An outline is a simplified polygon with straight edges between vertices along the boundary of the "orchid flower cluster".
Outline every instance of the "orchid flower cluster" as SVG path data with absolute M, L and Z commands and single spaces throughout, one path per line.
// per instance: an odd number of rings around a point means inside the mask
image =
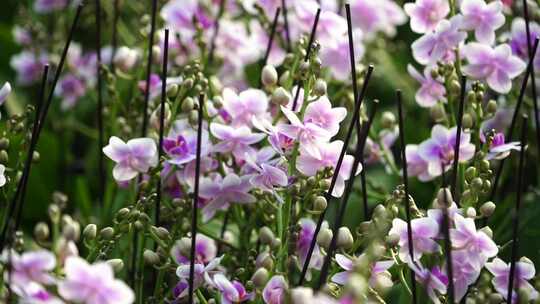
M 518 244 L 520 195 L 516 207 L 514 234 L 509 238 L 509 221 L 497 213 L 510 213 L 516 193 L 533 188 L 535 173 L 527 172 L 526 185 L 499 199 L 497 185 L 509 190 L 517 177 L 499 170 L 513 170 L 511 159 L 533 152 L 512 133 L 519 113 L 536 109 L 534 97 L 524 93 L 531 74 L 540 69 L 540 56 L 533 57 L 530 46 L 540 34 L 538 4 L 527 4 L 532 17 L 519 17 L 523 8 L 512 1 L 460 0 L 418 0 L 404 4 L 391 0 L 350 0 L 346 6 L 335 0 L 266 1 L 184 0 L 156 1 L 152 17 L 146 3 L 123 1 L 100 2 L 104 22 L 117 32 L 99 36 L 105 43 L 96 47 L 82 33 L 94 31 L 93 16 L 83 14 L 63 58 L 57 45 L 66 38 L 60 33 L 75 9 L 90 7 L 81 1 L 35 0 L 20 11 L 29 20 L 13 28 L 13 39 L 22 49 L 9 61 L 17 79 L 0 86 L 0 105 L 7 114 L 0 117 L 0 193 L 3 219 L 0 234 L 2 283 L 0 302 L 13 303 L 262 303 L 273 304 L 296 303 L 527 303 L 540 301 L 535 266 L 536 256 L 520 256 Z M 27 233 L 30 209 L 43 208 L 32 193 L 37 181 L 35 170 L 55 158 L 46 146 L 69 146 L 53 173 L 63 176 L 50 202 L 46 202 L 48 217 Z M 386 93 L 403 85 L 407 116 L 395 118 L 395 98 Z M 39 86 L 46 63 L 52 68 L 40 94 L 46 95 L 52 82 L 50 123 L 46 122 L 49 99 L 31 94 Z M 401 64 L 397 54 L 410 53 L 414 63 Z M 403 43 L 401 34 L 410 30 L 415 42 Z M 528 191 L 525 202 L 537 200 L 538 190 Z M 88 122 L 99 112 L 97 130 Z M 31 102 L 24 108 L 18 101 L 25 95 Z M 47 176 L 41 184 L 56 183 Z M 383 113 L 376 113 L 379 98 Z

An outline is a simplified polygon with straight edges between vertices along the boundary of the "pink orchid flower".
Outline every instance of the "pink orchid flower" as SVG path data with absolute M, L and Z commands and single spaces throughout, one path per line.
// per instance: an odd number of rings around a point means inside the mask
M 157 147 L 153 139 L 149 138 L 138 138 L 129 140 L 127 143 L 123 142 L 120 138 L 114 136 L 109 139 L 109 145 L 103 148 L 104 154 L 112 160 L 117 163 L 113 169 L 113 176 L 115 180 L 121 182 L 128 181 L 136 177 L 138 173 L 145 173 L 152 167 L 156 167 L 158 163 Z
M 439 232 L 439 227 L 436 221 L 430 218 L 416 218 L 411 221 L 412 232 L 414 261 L 419 261 L 424 253 L 433 253 L 440 250 L 440 246 L 435 242 L 434 238 L 436 238 Z M 409 247 L 407 223 L 401 219 L 397 218 L 392 221 L 392 227 L 389 232 L 389 236 L 393 234 L 399 236 L 399 256 L 402 261 L 407 262 L 411 261 L 411 258 L 409 254 Z
M 203 217 L 203 221 L 206 222 L 213 217 L 217 211 L 227 209 L 231 203 L 238 203 L 242 204 L 253 203 L 257 200 L 254 196 L 248 193 L 253 187 L 249 181 L 251 176 L 247 175 L 240 177 L 233 173 L 230 173 L 222 179 L 219 175 L 214 179 L 206 178 L 202 178 L 199 193 L 199 197 L 209 200 L 209 201 L 202 211 Z
M 444 85 L 439 81 L 437 79 L 433 79 L 431 75 L 431 68 L 427 67 L 424 70 L 424 75 L 420 74 L 410 63 L 407 67 L 408 73 L 416 80 L 421 84 L 420 88 L 417 92 L 415 96 L 416 101 L 420 106 L 425 107 L 431 107 L 436 105 L 438 101 L 446 102 L 446 97 L 445 99 L 446 91 Z
M 538 293 L 528 281 L 532 279 L 535 275 L 535 268 L 533 263 L 523 261 L 519 261 L 515 263 L 514 282 L 514 288 L 512 294 L 512 303 L 517 302 L 517 295 L 516 291 L 520 289 L 527 291 L 530 300 L 534 300 L 538 298 Z M 507 264 L 499 258 L 495 258 L 493 261 L 485 265 L 489 272 L 493 274 L 494 278 L 492 279 L 492 283 L 496 291 L 507 301 L 510 269 L 510 264 Z
M 414 3 L 408 3 L 404 4 L 404 11 L 411 17 L 410 24 L 412 31 L 419 33 L 426 33 L 435 29 L 438 23 L 446 17 L 450 11 L 450 10 L 447 0 L 418 0 Z
M 446 59 L 453 58 L 452 52 L 459 44 L 465 40 L 467 34 L 459 29 L 459 25 L 461 24 L 461 17 L 457 15 L 448 20 L 444 19 L 439 22 L 433 32 L 428 32 L 414 42 L 412 45 L 413 56 L 418 63 L 425 65 L 434 64 L 441 60 Z
M 479 42 L 487 44 L 493 44 L 495 40 L 495 30 L 504 25 L 505 18 L 502 12 L 503 4 L 501 1 L 493 1 L 488 4 L 483 0 L 464 0 L 461 2 L 460 9 L 463 16 L 461 25 L 463 29 L 475 31 L 475 37 Z
M 256 89 L 250 89 L 240 92 L 240 94 L 236 94 L 231 88 L 225 88 L 223 92 L 223 107 L 230 116 L 231 117 L 233 126 L 246 126 L 250 127 L 252 119 L 262 119 L 267 115 L 268 103 L 268 98 L 264 92 L 264 91 Z
M 469 64 L 463 67 L 463 72 L 473 78 L 478 79 L 485 80 L 491 89 L 499 93 L 508 93 L 512 86 L 512 80 L 522 73 L 526 69 L 526 64 L 518 57 L 512 54 L 510 46 L 506 44 L 502 44 L 493 48 L 488 45 L 477 43 L 469 43 L 463 47 L 462 52 Z
M 322 143 L 315 147 L 317 148 L 317 154 L 312 154 L 310 150 L 307 150 L 301 147 L 300 154 L 297 159 L 296 166 L 301 173 L 307 176 L 313 176 L 317 174 L 317 172 L 329 167 L 335 170 L 339 159 L 339 156 L 343 147 L 343 143 L 340 139 L 329 143 Z M 354 157 L 350 155 L 345 155 L 342 162 L 339 172 L 335 172 L 334 174 L 338 174 L 334 188 L 331 195 L 335 197 L 340 197 L 343 193 L 345 186 L 345 182 L 349 179 L 352 168 Z M 360 174 L 362 167 L 360 163 L 358 169 L 355 175 Z
M 79 257 L 69 257 L 66 261 L 64 268 L 66 275 L 65 279 L 58 284 L 58 292 L 64 299 L 78 303 L 93 304 L 132 304 L 135 300 L 135 296 L 132 290 L 122 281 L 114 278 L 113 270 L 110 265 L 104 262 L 99 262 L 92 265 L 88 264 L 85 260 Z
M 286 303 L 286 294 L 288 286 L 285 278 L 281 275 L 274 275 L 268 282 L 262 292 L 263 299 L 266 304 L 282 304 Z
M 237 127 L 228 126 L 217 123 L 212 123 L 210 126 L 210 130 L 213 136 L 214 136 L 221 141 L 213 147 L 215 152 L 226 153 L 231 152 L 237 160 L 243 160 L 245 153 L 253 152 L 250 146 L 264 139 L 266 135 L 259 133 L 252 133 L 249 127 L 245 126 Z

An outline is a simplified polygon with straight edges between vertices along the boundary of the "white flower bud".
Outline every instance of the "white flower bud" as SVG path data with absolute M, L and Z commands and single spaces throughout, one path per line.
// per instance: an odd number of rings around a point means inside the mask
M 261 76 L 261 80 L 264 86 L 269 87 L 273 86 L 277 83 L 278 79 L 278 75 L 276 69 L 271 65 L 266 65 L 262 70 Z
M 128 72 L 137 62 L 139 55 L 138 51 L 129 48 L 125 46 L 120 46 L 116 51 L 113 61 L 115 68 L 117 68 L 124 72 Z
M 352 247 L 354 242 L 354 240 L 351 232 L 348 227 L 340 227 L 338 231 L 337 243 L 337 247 L 339 248 L 343 248 L 348 249 Z

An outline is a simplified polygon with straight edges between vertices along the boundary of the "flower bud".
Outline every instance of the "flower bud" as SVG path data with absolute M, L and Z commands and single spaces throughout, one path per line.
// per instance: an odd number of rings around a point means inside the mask
M 489 100 L 486 106 L 486 112 L 489 114 L 495 114 L 497 110 L 497 102 L 494 100 Z
M 194 103 L 195 105 L 193 98 L 190 97 L 186 97 L 183 101 L 181 105 L 182 112 L 188 112 L 194 109 Z
M 400 237 L 399 235 L 395 234 L 391 234 L 387 236 L 385 240 L 387 245 L 390 247 L 394 247 L 399 243 Z
M 440 189 L 437 195 L 437 202 L 440 207 L 450 207 L 453 201 L 452 195 L 449 189 L 447 188 L 444 188 Z
M 188 119 L 189 123 L 192 125 L 196 125 L 198 121 L 198 111 L 196 110 L 192 110 L 189 112 Z
M 117 212 L 116 216 L 118 220 L 122 220 L 125 219 L 128 214 L 129 214 L 130 210 L 127 208 L 122 208 Z
M 217 96 L 213 98 L 213 104 L 214 108 L 219 109 L 221 109 L 223 106 L 223 99 L 219 96 Z
M 263 267 L 267 269 L 268 270 L 272 270 L 274 265 L 272 256 L 267 252 L 263 252 L 259 254 L 256 259 L 256 267 Z
M 86 240 L 90 241 L 95 239 L 97 234 L 97 226 L 94 224 L 88 224 L 83 231 L 83 236 Z
M 124 263 L 122 259 L 111 259 L 106 261 L 106 263 L 110 265 L 114 271 L 115 273 L 119 273 L 124 267 Z
M 491 293 L 488 298 L 488 300 L 489 304 L 498 304 L 502 303 L 504 299 L 503 299 L 502 295 L 501 295 L 497 293 Z
M 169 234 L 170 235 L 168 230 L 162 227 L 159 227 L 151 226 L 151 228 L 150 228 L 152 232 L 162 240 L 166 240 L 169 238 Z
M 38 151 L 34 151 L 32 155 L 32 162 L 34 163 L 38 163 L 40 160 L 40 153 Z
M 313 206 L 314 210 L 318 212 L 323 212 L 327 207 L 327 201 L 325 197 L 323 196 L 318 196 L 314 199 Z
M 65 194 L 59 191 L 55 191 L 54 193 L 53 191 L 52 199 L 54 203 L 58 205 L 61 209 L 66 207 L 66 205 L 68 201 L 68 196 Z
M 482 206 L 480 208 L 480 212 L 483 216 L 487 217 L 491 216 L 494 212 L 496 208 L 496 206 L 493 202 L 489 201 L 482 204 Z
M 471 182 L 477 175 L 477 171 L 475 167 L 470 167 L 466 169 L 465 174 L 465 178 L 467 182 Z
M 3 150 L 7 150 L 9 148 L 10 144 L 10 140 L 7 138 L 1 138 L 0 141 L 0 149 Z
M 115 231 L 114 230 L 112 227 L 104 227 L 100 232 L 100 237 L 104 239 L 105 240 L 111 240 L 114 236 Z
M 138 52 L 129 48 L 125 46 L 122 46 L 117 49 L 114 57 L 113 60 L 115 67 L 119 69 L 124 72 L 128 72 L 136 63 L 138 59 Z
M 152 59 L 154 63 L 158 63 L 160 62 L 162 58 L 161 51 L 161 47 L 157 45 L 154 45 L 152 48 Z
M 3 150 L 1 150 L 0 153 L 0 164 L 7 165 L 7 164 L 9 161 L 9 157 L 7 151 Z
M 472 218 L 476 217 L 476 209 L 472 207 L 468 207 L 466 210 L 466 217 L 471 218 Z
M 445 115 L 445 111 L 443 107 L 437 104 L 437 105 L 434 106 L 430 108 L 430 115 L 433 121 L 438 122 L 444 120 L 446 113 Z
M 333 235 L 333 231 L 327 228 L 322 228 L 317 236 L 317 244 L 322 247 L 326 249 L 328 249 L 330 245 Z
M 487 226 L 484 227 L 479 230 L 481 231 L 487 235 L 488 237 L 492 238 L 493 236 L 493 231 Z
M 277 105 L 282 105 L 284 106 L 288 104 L 292 97 L 291 96 L 289 92 L 282 87 L 279 87 L 273 91 L 271 98 L 271 102 Z
M 314 92 L 315 96 L 322 96 L 326 95 L 327 91 L 327 83 L 322 79 L 317 79 L 313 89 L 313 94 Z
M 276 70 L 274 66 L 270 65 L 266 65 L 262 70 L 261 76 L 261 80 L 264 86 L 269 87 L 276 85 L 278 80 L 278 75 Z
M 151 266 L 159 264 L 160 260 L 159 255 L 153 251 L 148 249 L 146 249 L 143 254 L 143 257 L 146 264 Z
M 285 71 L 279 78 L 279 84 L 283 86 L 284 85 L 286 84 L 289 78 L 290 74 L 290 72 L 289 71 Z
M 251 280 L 256 287 L 259 288 L 263 288 L 268 280 L 269 277 L 269 273 L 267 269 L 262 267 L 258 269 L 257 269 L 251 278 Z
M 382 127 L 387 129 L 391 128 L 395 125 L 396 119 L 395 115 L 391 112 L 390 111 L 386 111 L 382 113 L 381 124 Z
M 161 105 L 160 105 L 153 111 L 150 117 L 150 122 L 151 126 L 155 128 L 157 130 L 159 130 L 160 126 L 161 118 Z M 170 122 L 172 113 L 171 112 L 170 107 L 168 103 L 165 103 L 164 124 L 164 128 L 166 129 Z
M 180 254 L 184 256 L 190 257 L 191 255 L 191 251 L 190 253 L 191 247 L 191 238 L 185 237 L 182 238 L 176 242 L 177 247 L 178 246 Z
M 472 116 L 468 113 L 464 113 L 462 119 L 462 125 L 464 129 L 469 129 L 473 127 L 474 122 Z
M 271 245 L 273 242 L 275 238 L 274 234 L 270 228 L 266 226 L 265 226 L 261 228 L 259 232 L 259 237 L 262 244 L 264 244 Z
M 282 243 L 280 238 L 274 238 L 274 239 L 271 245 L 272 248 L 276 249 L 280 247 L 281 247 Z
M 352 235 L 348 227 L 340 227 L 338 231 L 337 243 L 337 247 L 339 248 L 343 248 L 348 249 L 352 247 L 354 242 L 353 236 Z
M 59 207 L 58 206 L 58 205 L 53 203 L 49 206 L 48 211 L 49 217 L 53 223 L 59 223 L 60 219 L 61 212 Z
M 39 241 L 43 241 L 47 240 L 50 234 L 49 228 L 47 224 L 43 222 L 39 222 L 35 227 L 34 230 L 34 234 L 35 238 Z

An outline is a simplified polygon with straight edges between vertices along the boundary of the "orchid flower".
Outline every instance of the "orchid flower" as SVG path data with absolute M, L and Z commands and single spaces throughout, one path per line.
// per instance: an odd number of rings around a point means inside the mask
M 532 279 L 535 275 L 535 265 L 527 261 L 517 261 L 515 265 L 514 278 L 514 283 L 512 295 L 512 303 L 517 302 L 517 295 L 516 291 L 523 288 L 529 296 L 530 301 L 538 298 L 538 293 L 528 281 Z M 497 292 L 507 301 L 509 283 L 510 265 L 506 263 L 499 258 L 495 258 L 493 261 L 485 265 L 489 272 L 493 274 L 492 284 Z
M 410 24 L 412 31 L 419 33 L 426 33 L 435 29 L 438 23 L 446 17 L 450 11 L 450 10 L 447 0 L 416 0 L 416 3 L 408 3 L 404 4 L 404 11 L 411 17 Z
M 469 43 L 463 47 L 462 52 L 469 64 L 463 67 L 463 72 L 473 78 L 478 79 L 485 80 L 491 89 L 499 93 L 508 93 L 512 86 L 512 80 L 522 73 L 526 69 L 526 64 L 518 57 L 512 54 L 510 46 L 506 44 L 502 44 L 493 48 L 488 45 L 477 43 Z
M 147 138 L 138 138 L 129 140 L 127 143 L 123 142 L 120 138 L 114 136 L 109 139 L 109 145 L 103 148 L 104 154 L 117 163 L 113 169 L 113 176 L 115 180 L 121 182 L 130 180 L 137 176 L 138 173 L 145 173 L 152 167 L 156 167 L 158 163 L 157 147 L 153 139 Z
M 440 250 L 440 246 L 436 243 L 434 239 L 439 234 L 439 226 L 432 218 L 417 218 L 410 221 L 411 223 L 414 261 L 419 261 L 424 253 L 433 253 Z M 392 227 L 389 232 L 389 236 L 393 234 L 399 236 L 399 256 L 402 261 L 407 262 L 411 261 L 411 258 L 409 254 L 409 249 L 408 230 L 407 223 L 401 219 L 397 218 L 392 221 Z
M 221 303 L 226 304 L 239 303 L 247 301 L 254 299 L 255 295 L 254 293 L 247 293 L 244 286 L 240 282 L 236 281 L 229 281 L 223 274 L 219 273 L 213 277 L 213 283 L 217 289 L 221 292 Z
M 418 146 L 418 154 L 423 160 L 427 162 L 427 171 L 430 176 L 438 176 L 442 174 L 443 166 L 445 171 L 449 169 L 453 163 L 454 159 L 454 154 L 457 132 L 456 126 L 449 130 L 445 127 L 441 125 L 435 125 L 432 129 L 431 134 L 431 138 L 425 141 Z M 464 162 L 470 160 L 474 155 L 475 149 L 475 145 L 470 142 L 471 134 L 467 132 L 462 132 L 461 134 L 459 146 L 459 161 Z
M 469 260 L 476 262 L 479 267 L 483 266 L 488 259 L 497 255 L 498 251 L 497 245 L 494 242 L 488 235 L 481 231 L 477 231 L 473 219 L 469 218 L 465 218 L 458 214 L 454 214 L 454 220 L 455 228 L 450 229 L 450 236 L 453 247 L 464 251 L 469 255 Z
M 227 209 L 231 203 L 237 203 L 244 204 L 256 202 L 256 198 L 252 195 L 248 193 L 253 187 L 249 181 L 251 176 L 247 175 L 240 177 L 234 173 L 230 173 L 224 178 L 217 176 L 213 181 L 209 178 L 202 178 L 199 193 L 200 198 L 208 199 L 209 201 L 202 211 L 203 217 L 203 221 L 206 222 L 214 216 L 216 211 Z
M 495 30 L 504 25 L 505 18 L 502 12 L 503 4 L 501 1 L 493 1 L 488 4 L 483 0 L 463 0 L 460 5 L 460 9 L 463 16 L 462 23 L 462 28 L 468 30 L 475 30 L 475 37 L 480 43 L 491 44 L 495 41 Z
M 424 75 L 421 75 L 410 63 L 407 67 L 408 73 L 416 80 L 421 84 L 420 88 L 417 92 L 415 96 L 416 101 L 420 106 L 425 107 L 431 107 L 436 105 L 438 101 L 446 102 L 445 96 L 446 92 L 444 85 L 439 81 L 431 76 L 431 68 L 426 67 L 424 71 Z
M 281 109 L 285 116 L 286 116 L 290 123 L 289 125 L 281 125 L 280 131 L 292 138 L 296 138 L 299 142 L 302 148 L 317 157 L 319 152 L 316 146 L 318 142 L 326 142 L 332 137 L 331 133 L 317 124 L 309 121 L 301 122 L 294 112 L 282 106 Z
M 266 304 L 282 304 L 286 303 L 286 296 L 288 285 L 285 279 L 282 275 L 275 275 L 268 281 L 262 293 L 263 299 Z
M 349 276 L 353 273 L 354 265 L 354 261 L 344 255 L 340 254 L 336 254 L 335 259 L 339 266 L 346 271 L 336 273 L 332 276 L 331 281 L 337 284 L 344 285 L 347 283 Z M 394 265 L 394 261 L 390 260 L 385 261 L 381 261 L 375 262 L 371 269 L 371 275 L 369 281 L 371 287 L 375 287 L 375 284 L 382 279 L 386 279 L 385 275 L 382 274 Z
M 202 234 L 197 234 L 195 248 L 195 262 L 202 264 L 207 264 L 216 258 L 217 252 L 217 248 L 216 244 L 214 240 Z M 189 264 L 190 261 L 189 256 L 185 255 L 185 248 L 182 247 L 183 244 L 182 241 L 178 241 L 171 250 L 171 255 L 175 261 L 179 264 Z
M 135 300 L 135 296 L 132 290 L 122 281 L 114 278 L 113 270 L 109 264 L 101 262 L 91 265 L 87 263 L 84 259 L 77 257 L 70 257 L 66 260 L 64 268 L 66 275 L 65 279 L 58 284 L 58 292 L 64 299 L 78 303 L 93 304 L 132 304 Z
M 5 102 L 7 98 L 11 93 L 12 89 L 10 84 L 11 83 L 7 82 L 1 87 L 0 92 L 0 105 L 1 105 Z
M 330 143 L 319 144 L 317 147 L 318 149 L 315 155 L 311 154 L 310 151 L 306 150 L 302 147 L 296 163 L 297 169 L 303 174 L 307 176 L 313 176 L 317 174 L 317 172 L 329 167 L 335 170 L 338 162 L 341 151 L 343 147 L 343 141 L 337 140 Z M 332 196 L 339 197 L 342 195 L 345 188 L 345 182 L 349 179 L 352 168 L 354 157 L 350 155 L 345 155 L 342 162 L 339 172 L 334 172 L 337 176 L 334 188 L 332 192 Z M 359 174 L 363 167 L 359 164 L 358 169 L 355 175 Z
M 459 25 L 461 24 L 461 16 L 457 15 L 448 20 L 444 19 L 439 22 L 433 32 L 426 33 L 412 44 L 413 56 L 418 63 L 425 65 L 430 64 L 434 64 L 438 61 L 445 60 L 453 58 L 453 51 L 459 44 L 465 40 L 467 34 L 459 29 Z
M 236 127 L 228 126 L 217 123 L 212 123 L 210 126 L 210 130 L 213 136 L 214 136 L 221 141 L 214 146 L 213 150 L 217 152 L 224 153 L 230 152 L 234 155 L 236 160 L 242 160 L 246 153 L 254 149 L 249 146 L 254 144 L 265 138 L 266 134 L 256 133 L 252 133 L 250 129 L 246 126 Z
M 163 148 L 165 152 L 171 158 L 167 160 L 167 162 L 174 165 L 182 165 L 190 162 L 196 159 L 197 147 L 197 131 L 192 128 L 186 119 L 185 119 L 175 121 L 168 136 L 163 141 Z M 209 135 L 207 129 L 202 129 L 201 146 L 201 157 L 208 155 L 211 149 L 211 143 L 209 139 Z
M 28 284 L 33 283 L 41 285 L 50 285 L 55 283 L 55 280 L 51 273 L 54 269 L 56 265 L 56 261 L 55 257 L 51 252 L 44 250 L 25 252 L 21 255 L 14 251 L 9 254 L 6 250 L 2 256 L 2 261 L 5 263 L 9 259 L 11 259 L 11 275 L 8 279 L 9 274 L 5 271 L 4 276 L 4 280 L 9 281 L 12 287 L 19 294 L 23 294 Z
M 249 128 L 253 119 L 263 119 L 267 114 L 268 102 L 268 98 L 264 92 L 264 91 L 256 89 L 250 89 L 240 92 L 240 94 L 236 94 L 231 88 L 225 88 L 223 91 L 223 109 L 229 114 L 232 119 L 232 126 L 248 126 Z
M 430 270 L 420 266 L 416 263 L 409 263 L 409 266 L 415 273 L 416 280 L 422 284 L 431 300 L 432 300 L 434 304 L 439 304 L 441 303 L 438 297 L 438 294 L 445 294 L 447 289 L 448 279 L 437 265 Z
M 497 159 L 498 160 L 503 159 L 510 155 L 510 152 L 513 150 L 517 151 L 521 150 L 521 144 L 517 141 L 506 143 L 504 133 L 500 132 L 494 135 L 493 139 L 490 144 L 487 156 L 486 157 L 487 160 Z

